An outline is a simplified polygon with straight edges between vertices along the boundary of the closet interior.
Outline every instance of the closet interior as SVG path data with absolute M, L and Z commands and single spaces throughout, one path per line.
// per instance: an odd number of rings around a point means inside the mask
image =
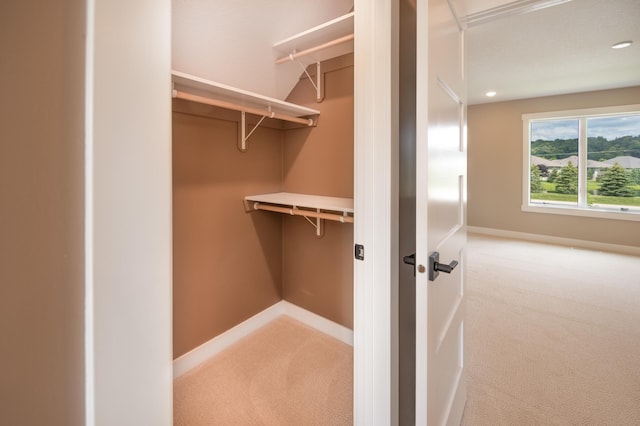
M 353 190 L 354 186 L 353 111 L 353 9 L 351 5 L 341 15 L 273 43 L 267 55 L 276 67 L 298 67 L 297 76 L 288 95 L 284 100 L 213 80 L 186 61 L 175 65 L 172 75 L 173 201 L 173 349 L 175 362 L 190 356 L 205 345 L 282 301 L 348 329 L 353 329 Z M 174 31 L 186 31 L 182 14 L 174 25 Z M 223 67 L 233 58 L 220 57 L 218 66 Z M 250 74 L 256 79 L 261 78 L 261 71 L 255 68 Z

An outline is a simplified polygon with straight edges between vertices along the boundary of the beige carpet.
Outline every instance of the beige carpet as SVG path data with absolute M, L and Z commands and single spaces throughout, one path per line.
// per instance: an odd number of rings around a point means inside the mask
M 586 250 L 472 235 L 469 240 L 467 280 L 466 356 L 468 397 L 463 426 L 505 425 L 640 425 L 640 258 Z M 281 317 L 200 367 L 174 381 L 174 407 L 175 425 L 350 425 L 352 421 L 352 348 L 286 317 Z
M 640 425 L 640 258 L 519 241 L 476 236 L 471 236 L 468 251 L 467 287 L 466 360 L 468 379 L 468 399 L 463 425 Z
M 174 380 L 174 425 L 352 425 L 353 385 L 353 354 L 352 347 L 316 331 L 286 316 L 282 316 L 202 365 Z

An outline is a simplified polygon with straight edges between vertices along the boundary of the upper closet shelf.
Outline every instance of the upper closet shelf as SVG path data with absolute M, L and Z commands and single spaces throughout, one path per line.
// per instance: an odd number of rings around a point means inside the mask
M 311 116 L 318 116 L 320 111 L 265 96 L 229 86 L 177 71 L 172 71 L 173 97 L 220 107 L 237 111 L 246 112 L 264 117 L 278 119 L 314 127 L 316 120 Z
M 353 52 L 354 26 L 354 11 L 345 15 L 295 35 L 279 42 L 274 45 L 274 49 L 278 55 L 277 63 L 281 63 L 314 53 L 314 62 L 318 62 L 348 53 Z
M 302 216 L 315 227 L 317 236 L 322 236 L 324 231 L 324 219 L 346 223 L 353 223 L 354 204 L 353 199 L 281 192 L 277 193 L 254 195 L 245 197 L 245 207 L 247 211 L 260 210 L 272 211 L 285 214 Z M 310 218 L 316 219 L 314 223 Z

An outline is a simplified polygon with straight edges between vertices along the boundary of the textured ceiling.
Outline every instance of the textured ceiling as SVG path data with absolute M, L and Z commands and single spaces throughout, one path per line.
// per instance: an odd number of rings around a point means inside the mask
M 569 2 L 526 14 L 507 17 L 470 28 L 467 34 L 467 56 L 469 72 L 469 104 L 490 102 L 640 85 L 640 0 L 574 0 Z M 634 40 L 634 45 L 625 49 L 611 49 L 610 45 L 623 40 Z M 493 98 L 486 98 L 483 93 L 493 89 L 499 94 Z

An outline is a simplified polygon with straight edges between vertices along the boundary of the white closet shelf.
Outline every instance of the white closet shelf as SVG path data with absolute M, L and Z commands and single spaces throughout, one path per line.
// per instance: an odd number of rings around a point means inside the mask
M 275 44 L 274 49 L 279 56 L 276 62 L 280 63 L 315 52 L 314 61 L 321 61 L 347 53 L 353 52 L 354 18 L 354 11 L 347 14 L 300 33 L 292 36 Z
M 353 199 L 349 198 L 341 198 L 292 193 L 281 192 L 275 193 L 246 196 L 244 200 L 246 211 L 263 210 L 292 215 L 304 216 L 316 229 L 316 236 L 322 236 L 324 231 L 324 219 L 346 223 L 353 223 L 354 203 Z M 315 223 L 310 218 L 316 219 Z
M 172 71 L 173 97 L 239 111 L 311 126 L 315 125 L 315 120 L 309 116 L 317 116 L 321 113 L 317 110 L 272 98 L 215 82 L 174 70 Z

